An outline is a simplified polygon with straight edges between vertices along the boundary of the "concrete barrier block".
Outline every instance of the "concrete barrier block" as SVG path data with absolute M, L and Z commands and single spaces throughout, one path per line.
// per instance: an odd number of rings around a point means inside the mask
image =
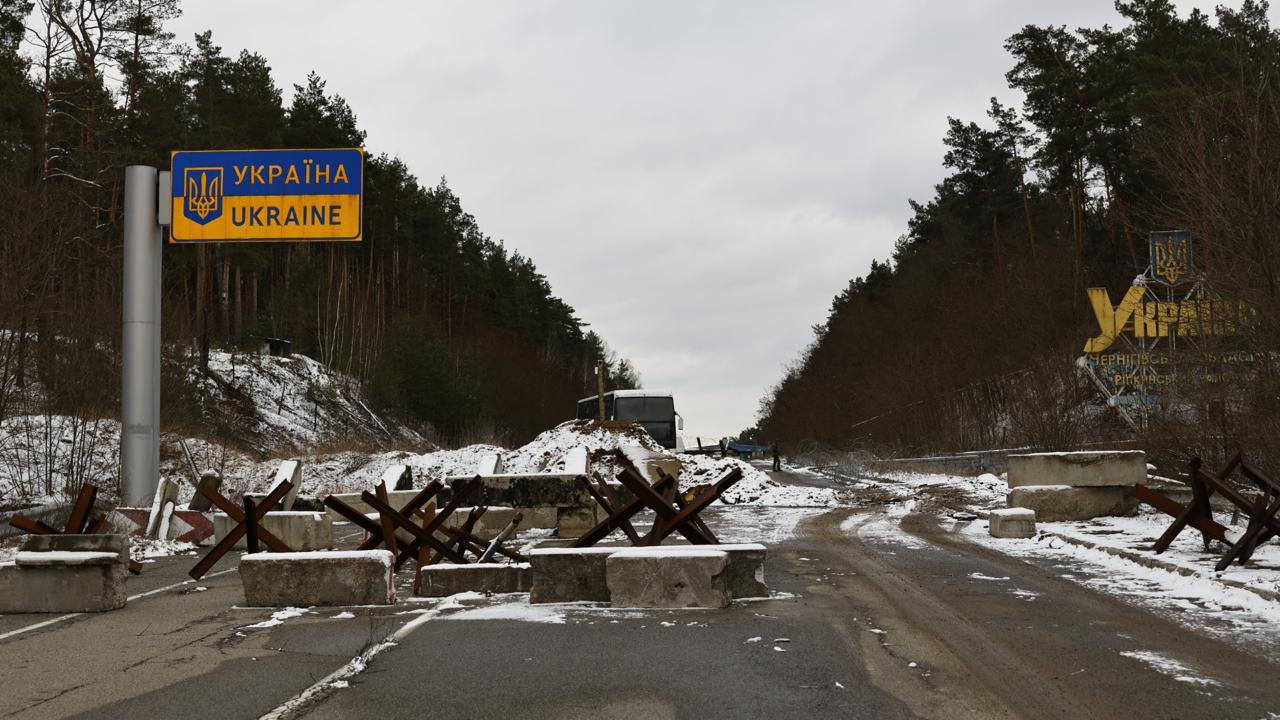
M 121 534 L 57 534 L 55 535 L 32 535 L 27 537 L 20 546 L 20 551 L 31 552 L 102 552 L 115 554 L 121 563 L 128 563 L 130 545 L 127 537 Z
M 556 511 L 556 536 L 564 538 L 577 538 L 592 529 L 596 523 L 596 517 L 595 508 L 585 507 L 562 507 L 553 509 Z
M 1130 487 L 1136 484 L 1145 484 L 1147 475 L 1145 453 L 1141 451 L 1106 451 L 1102 452 L 1073 452 L 1021 454 L 1009 456 L 1008 484 L 1012 487 L 1063 485 L 1073 487 Z
M 1006 497 L 1009 508 L 1026 508 L 1034 511 L 1036 519 L 1043 522 L 1078 521 L 1104 516 L 1116 516 L 1129 515 L 1136 511 L 1138 503 L 1126 487 L 1075 487 L 1060 485 L 1056 486 L 1029 486 L 1012 488 Z
M 485 563 L 481 564 L 439 564 L 422 567 L 422 581 L 418 594 L 427 597 L 441 597 L 464 592 L 502 593 L 527 592 L 532 586 L 532 572 L 530 563 Z
M 291 511 L 289 512 L 268 512 L 263 518 L 261 526 L 273 534 L 294 551 L 316 551 L 333 547 L 332 521 L 328 513 L 304 511 Z M 223 513 L 215 513 L 213 517 L 214 533 L 217 542 L 222 540 L 236 523 Z M 243 536 L 234 548 L 247 549 L 247 540 Z
M 1019 507 L 994 510 L 989 514 L 989 533 L 992 537 L 1003 538 L 1029 538 L 1034 537 L 1036 530 L 1036 514 L 1034 510 L 1027 508 Z
M 579 476 L 574 474 L 496 474 L 482 477 L 483 486 L 467 498 L 470 504 L 514 507 L 519 509 L 545 507 L 591 507 L 594 503 L 587 492 Z M 462 485 L 472 480 L 473 476 L 447 478 L 447 483 L 454 492 Z
M 122 608 L 126 603 L 127 565 L 112 561 L 75 565 L 64 563 L 40 566 L 23 566 L 13 562 L 0 564 L 0 614 L 101 612 Z
M 394 603 L 393 574 L 393 555 L 387 550 L 359 551 L 297 552 L 289 553 L 255 553 L 242 556 L 239 567 L 247 605 L 255 607 L 290 607 L 368 605 L 389 605 Z
M 643 549 L 658 553 L 677 553 L 692 549 L 707 549 L 725 552 L 728 557 L 728 564 L 725 571 L 725 584 L 731 598 L 768 597 L 769 590 L 764 580 L 764 565 L 767 555 L 767 546 L 757 543 L 738 543 L 709 546 L 675 545 L 663 545 Z
M 507 526 L 517 513 L 517 508 L 492 506 L 479 518 L 472 531 L 476 536 L 484 540 L 491 540 Z M 459 528 L 464 524 L 471 507 L 461 507 L 446 520 L 445 525 L 454 528 Z M 528 516 L 526 514 L 518 527 L 523 528 L 528 527 L 525 523 Z
M 606 566 L 607 558 L 621 549 L 617 547 L 593 547 L 589 548 L 535 548 L 527 553 L 532 569 L 532 588 L 530 598 L 530 603 L 599 602 L 608 602 L 610 598 Z
M 606 571 L 612 606 L 644 608 L 724 608 L 730 601 L 725 573 L 728 563 L 728 554 L 719 550 L 689 547 L 678 551 L 656 551 L 652 548 L 625 548 L 609 556 L 606 562 Z
M 50 535 L 28 537 L 12 562 L 0 564 L 0 614 L 100 612 L 121 608 L 126 604 L 127 563 L 129 558 L 127 538 L 120 535 Z
M 362 514 L 371 515 L 376 519 L 377 513 L 362 500 L 361 493 L 334 493 L 334 497 Z M 421 491 L 416 489 L 397 491 L 388 491 L 389 504 L 394 508 L 399 510 Z M 332 522 L 347 522 L 345 518 L 331 509 L 327 509 L 326 513 L 330 518 Z

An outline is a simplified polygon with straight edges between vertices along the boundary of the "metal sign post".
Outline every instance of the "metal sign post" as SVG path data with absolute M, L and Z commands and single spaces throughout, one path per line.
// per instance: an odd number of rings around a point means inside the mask
M 161 340 L 161 253 L 164 226 L 170 227 L 170 242 L 177 244 L 209 242 L 358 242 L 362 239 L 364 150 L 360 148 L 215 151 L 177 151 L 171 154 L 171 172 L 160 172 L 148 166 L 127 166 L 125 181 L 122 355 L 121 501 L 124 505 L 147 506 L 159 479 Z
M 128 166 L 125 173 L 123 279 L 121 434 L 121 502 L 128 507 L 145 505 L 155 489 L 159 476 L 161 256 L 162 238 L 159 197 L 168 193 L 160 188 L 162 173 L 148 166 Z

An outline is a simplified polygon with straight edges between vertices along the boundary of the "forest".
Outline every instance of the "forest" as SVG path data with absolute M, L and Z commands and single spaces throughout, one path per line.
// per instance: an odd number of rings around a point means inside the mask
M 0 0 L 0 417 L 39 412 L 89 417 L 118 416 L 123 177 L 126 164 L 168 167 L 171 150 L 365 146 L 356 111 L 315 72 L 282 91 L 265 56 L 247 49 L 234 56 L 223 51 L 210 31 L 179 40 L 165 26 L 182 12 L 178 0 Z M 201 372 L 212 349 L 255 352 L 266 338 L 285 338 L 300 352 L 357 379 L 375 406 L 443 443 L 481 439 L 518 442 L 572 415 L 576 398 L 595 393 L 597 362 L 605 362 L 610 387 L 634 387 L 639 377 L 554 292 L 531 259 L 486 235 L 445 180 L 424 184 L 393 154 L 369 154 L 365 166 L 364 240 L 357 245 L 295 244 L 167 246 L 163 254 L 164 429 L 200 435 L 209 423 L 189 374 Z
M 834 296 L 827 319 L 813 328 L 813 339 L 761 401 L 757 434 L 797 451 L 809 447 L 904 453 L 1029 446 L 1058 449 L 1119 444 L 1211 456 L 1233 446 L 1264 454 L 1276 453 L 1278 385 L 1270 366 L 1280 329 L 1280 35 L 1268 24 L 1268 3 L 1247 0 L 1238 8 L 1181 16 L 1169 0 L 1123 0 L 1115 4 L 1123 23 L 1095 28 L 1027 25 L 1004 43 L 1012 63 L 1004 79 L 1024 101 L 1014 108 L 992 99 L 986 118 L 948 118 L 943 163 L 947 173 L 927 200 L 910 202 L 911 217 L 892 254 Z M 1148 233 L 1166 230 L 1190 231 L 1197 277 L 1208 293 L 1250 304 L 1259 319 L 1232 346 L 1252 352 L 1258 361 L 1229 381 L 1170 388 L 1144 423 L 1126 424 L 1079 366 L 1084 341 L 1098 331 L 1085 289 L 1106 288 L 1115 303 L 1148 265 Z

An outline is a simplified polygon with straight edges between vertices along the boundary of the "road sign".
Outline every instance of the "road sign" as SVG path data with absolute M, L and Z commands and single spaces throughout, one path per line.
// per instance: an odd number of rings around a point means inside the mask
M 171 243 L 317 241 L 360 241 L 362 233 L 363 149 L 305 149 L 206 151 L 177 151 L 172 154 L 172 220 L 170 239 Z

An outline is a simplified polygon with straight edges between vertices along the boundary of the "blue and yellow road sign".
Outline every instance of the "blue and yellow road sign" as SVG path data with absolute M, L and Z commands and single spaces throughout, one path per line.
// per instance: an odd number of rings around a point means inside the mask
M 360 241 L 362 233 L 363 149 L 348 149 L 308 149 L 204 151 L 177 151 L 172 154 L 172 221 L 170 239 L 171 243 L 313 241 Z

